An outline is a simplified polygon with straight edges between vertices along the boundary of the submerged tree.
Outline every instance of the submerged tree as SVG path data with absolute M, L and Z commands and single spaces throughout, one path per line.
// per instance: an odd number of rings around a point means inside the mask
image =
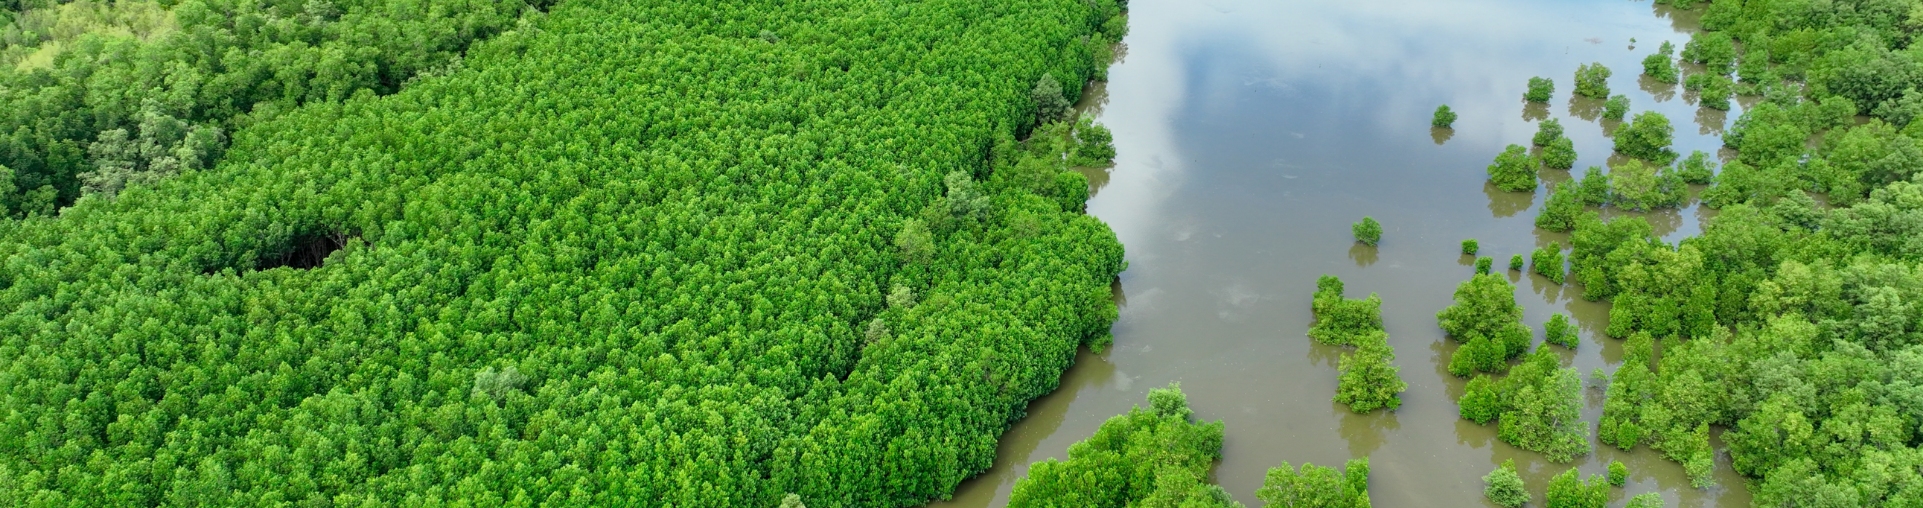
M 1038 124 L 1065 120 L 1073 105 L 1066 99 L 1061 83 L 1052 74 L 1044 73 L 1030 93 L 1030 98 L 1036 109 L 1036 120 Z
M 1560 313 L 1555 313 L 1545 324 L 1545 343 L 1554 344 L 1571 349 L 1577 349 L 1579 338 L 1576 327 L 1570 322 L 1567 315 Z
M 1561 284 L 1564 279 L 1564 257 L 1559 242 L 1552 242 L 1548 245 L 1537 249 L 1532 253 L 1532 264 L 1536 273 L 1546 276 L 1554 283 Z
M 1541 103 L 1545 103 L 1552 99 L 1554 88 L 1553 81 L 1547 78 L 1539 77 L 1531 77 L 1528 82 L 1528 87 L 1525 97 L 1526 101 Z
M 1440 105 L 1434 112 L 1432 120 L 1432 126 L 1442 128 L 1450 128 L 1457 118 L 1457 114 L 1451 110 L 1448 105 Z
M 1407 389 L 1408 384 L 1399 378 L 1399 368 L 1394 366 L 1394 352 L 1387 342 L 1387 334 L 1379 330 L 1375 330 L 1357 339 L 1358 348 L 1354 353 L 1344 354 L 1340 361 L 1338 388 L 1334 401 L 1348 405 L 1354 413 L 1367 413 L 1379 408 L 1395 411 L 1400 405 L 1399 394 Z
M 1382 228 L 1380 223 L 1371 217 L 1365 216 L 1362 220 L 1352 225 L 1352 233 L 1357 241 L 1370 246 L 1375 246 L 1379 243 L 1382 233 Z
M 1609 120 L 1620 121 L 1624 119 L 1631 105 L 1628 97 L 1619 94 L 1610 97 L 1603 105 L 1603 118 Z
M 1306 463 L 1298 470 L 1287 462 L 1267 471 L 1262 487 L 1257 490 L 1256 495 L 1266 508 L 1366 508 L 1372 505 L 1368 493 L 1369 461 L 1364 457 L 1349 460 L 1342 471 Z
M 1479 249 L 1479 244 L 1477 240 L 1472 238 L 1473 239 L 1466 239 L 1461 242 L 1461 250 L 1462 254 L 1472 256 L 1478 253 Z
M 1137 406 L 1125 414 L 1109 419 L 1088 439 L 1070 446 L 1066 461 L 1051 459 L 1033 464 L 1027 476 L 1017 481 L 1010 495 L 1009 506 L 1019 508 L 1044 507 L 1080 507 L 1175 506 L 1209 508 L 1237 506 L 1220 487 L 1205 483 L 1215 460 L 1219 458 L 1223 439 L 1222 422 L 1192 422 L 1192 413 L 1178 384 L 1150 391 L 1148 409 Z
M 1507 508 L 1518 508 L 1527 503 L 1530 497 L 1513 459 L 1508 459 L 1483 478 L 1485 485 L 1485 496 L 1492 502 L 1499 506 Z
M 1535 225 L 1548 231 L 1567 232 L 1574 228 L 1576 220 L 1583 210 L 1583 199 L 1576 183 L 1572 181 L 1564 181 L 1554 187 L 1535 221 Z
M 1673 143 L 1674 129 L 1667 117 L 1655 111 L 1646 111 L 1636 115 L 1631 121 L 1617 130 L 1614 136 L 1614 145 L 1615 151 L 1631 157 L 1657 164 L 1667 164 L 1677 155 L 1669 149 Z
M 1566 137 L 1559 137 L 1544 148 L 1541 158 L 1543 166 L 1550 169 L 1567 170 L 1572 168 L 1578 157 L 1573 145 L 1573 141 Z
M 1685 183 L 1703 185 L 1713 183 L 1714 177 L 1715 163 L 1710 161 L 1709 154 L 1697 149 L 1678 163 L 1678 175 Z
M 1599 63 L 1599 62 L 1581 65 L 1575 74 L 1575 94 L 1586 97 L 1599 99 L 1608 97 L 1609 91 L 1607 80 L 1612 74 L 1611 70 Z
M 1512 144 L 1496 157 L 1494 161 L 1487 169 L 1490 180 L 1500 189 L 1511 192 L 1522 192 L 1534 190 L 1537 185 L 1537 169 L 1539 162 L 1529 154 L 1525 147 Z
M 1538 130 L 1532 138 L 1532 143 L 1536 146 L 1548 146 L 1556 140 L 1564 138 L 1564 129 L 1558 119 L 1551 118 L 1540 121 L 1538 125 Z
M 1644 69 L 1644 75 L 1660 83 L 1672 84 L 1677 83 L 1679 76 L 1679 70 L 1672 59 L 1674 48 L 1672 43 L 1665 41 L 1660 47 L 1659 51 L 1644 58 L 1642 62 Z
M 1608 501 L 1608 486 L 1602 478 L 1593 476 L 1585 480 L 1579 480 L 1577 468 L 1571 468 L 1553 478 L 1547 488 L 1545 504 L 1546 508 L 1605 508 Z

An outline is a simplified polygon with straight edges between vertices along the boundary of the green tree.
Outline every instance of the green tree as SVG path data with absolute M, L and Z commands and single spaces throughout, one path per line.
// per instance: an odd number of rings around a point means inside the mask
M 1727 75 L 1732 71 L 1736 56 L 1733 38 L 1729 33 L 1717 31 L 1704 31 L 1693 34 L 1680 55 L 1685 60 L 1703 65 L 1710 73 L 1718 75 Z
M 1552 242 L 1548 245 L 1537 249 L 1532 253 L 1532 259 L 1531 263 L 1536 273 L 1546 276 L 1553 282 L 1559 284 L 1563 282 L 1565 272 L 1564 267 L 1564 257 L 1559 242 Z
M 1577 190 L 1583 204 L 1587 206 L 1604 206 L 1608 201 L 1611 187 L 1608 176 L 1604 173 L 1601 167 L 1593 166 L 1587 168 L 1583 176 L 1577 183 Z
M 1607 80 L 1613 73 L 1599 62 L 1581 65 L 1575 74 L 1575 94 L 1590 98 L 1601 99 L 1609 96 L 1609 89 Z
M 1577 154 L 1573 146 L 1573 141 L 1566 137 L 1559 137 L 1546 146 L 1541 157 L 1542 165 L 1547 168 L 1563 170 L 1567 170 L 1572 168 L 1577 159 Z
M 1571 349 L 1577 348 L 1579 340 L 1578 331 L 1565 314 L 1559 313 L 1553 315 L 1544 325 L 1545 333 L 1545 343 L 1559 345 Z
M 1479 250 L 1479 244 L 1476 239 L 1470 238 L 1472 239 L 1466 239 L 1461 242 L 1461 251 L 1463 255 L 1468 255 L 1472 256 L 1477 254 Z
M 1525 265 L 1524 257 L 1519 254 L 1511 256 L 1509 263 L 1509 270 L 1514 271 L 1519 271 L 1523 269 Z
M 1440 128 L 1448 128 L 1452 127 L 1453 123 L 1457 118 L 1457 114 L 1447 105 L 1440 105 L 1434 112 L 1432 120 L 1432 126 Z
M 1485 496 L 1492 502 L 1499 506 L 1507 508 L 1518 508 L 1527 503 L 1530 497 L 1527 491 L 1523 480 L 1518 473 L 1514 460 L 1510 458 L 1482 478 L 1485 485 Z
M 1489 257 L 1478 257 L 1475 262 L 1475 274 L 1487 274 L 1491 273 L 1493 264 L 1493 258 Z
M 1612 460 L 1607 467 L 1608 479 L 1608 483 L 1613 486 L 1621 487 L 1626 484 L 1628 477 L 1628 470 L 1625 464 L 1618 460 Z
M 1660 113 L 1652 111 L 1638 113 L 1630 122 L 1617 129 L 1614 138 L 1614 151 L 1631 157 L 1658 164 L 1667 164 L 1677 155 L 1669 149 L 1673 141 L 1674 130 L 1667 118 Z
M 1520 192 L 1533 191 L 1537 185 L 1537 168 L 1540 162 L 1528 154 L 1526 147 L 1511 144 L 1504 150 L 1487 169 L 1490 180 L 1500 189 L 1511 192 Z
M 903 221 L 901 228 L 894 238 L 894 242 L 903 263 L 926 263 L 932 260 L 934 255 L 934 242 L 933 235 L 919 219 L 910 218 Z
M 1091 117 L 1085 116 L 1078 120 L 1074 133 L 1077 143 L 1074 156 L 1070 163 L 1077 166 L 1095 167 L 1113 164 L 1116 152 L 1111 131 L 1104 126 L 1094 123 Z
M 1380 223 L 1371 217 L 1365 216 L 1362 220 L 1352 225 L 1352 233 L 1357 241 L 1370 246 L 1375 246 L 1379 243 L 1382 233 L 1382 228 Z
M 1637 495 L 1631 498 L 1625 506 L 1625 508 L 1663 508 L 1666 506 L 1660 494 L 1651 492 Z
M 1536 226 L 1550 231 L 1567 232 L 1573 229 L 1577 219 L 1583 211 L 1583 198 L 1576 182 L 1572 181 L 1565 181 L 1556 185 L 1546 201 L 1535 222 Z
M 1504 359 L 1518 355 L 1525 351 L 1532 335 L 1528 326 L 1521 322 L 1522 308 L 1515 302 L 1513 285 L 1500 275 L 1479 274 L 1459 285 L 1455 292 L 1454 303 L 1437 314 L 1439 325 L 1449 336 L 1460 342 L 1468 342 L 1476 336 L 1485 337 L 1501 346 Z
M 1610 97 L 1605 102 L 1603 106 L 1603 118 L 1610 120 L 1620 121 L 1624 119 L 1631 105 L 1628 97 L 1619 94 Z
M 1536 146 L 1549 146 L 1556 140 L 1564 138 L 1564 128 L 1557 119 L 1551 118 L 1540 121 L 1538 125 L 1538 130 L 1534 135 L 1531 142 Z
M 1710 161 L 1708 154 L 1699 150 L 1695 150 L 1678 164 L 1678 175 L 1685 183 L 1703 185 L 1713 183 L 1714 177 L 1715 163 Z
M 1608 503 L 1607 484 L 1600 478 L 1592 477 L 1586 480 L 1580 480 L 1576 469 L 1572 468 L 1554 477 L 1547 488 L 1545 506 L 1551 508 L 1604 508 Z
M 1531 77 L 1528 82 L 1528 87 L 1525 97 L 1526 101 L 1541 103 L 1546 103 L 1552 98 L 1554 90 L 1553 81 L 1547 78 L 1539 77 Z
M 1371 506 L 1367 491 L 1369 468 L 1367 457 L 1350 460 L 1342 471 L 1306 463 L 1299 470 L 1286 462 L 1267 471 L 1262 487 L 1257 490 L 1256 497 L 1268 508 L 1362 508 Z
M 1071 111 L 1072 105 L 1065 96 L 1063 87 L 1052 73 L 1043 73 L 1030 93 L 1030 100 L 1035 105 L 1036 123 L 1041 124 L 1065 120 Z
M 1067 461 L 1049 459 L 1032 465 L 1027 476 L 1018 480 L 1010 493 L 1009 507 L 1083 507 L 1172 506 L 1225 507 L 1235 506 L 1216 486 L 1205 483 L 1224 440 L 1222 422 L 1196 423 L 1178 384 L 1165 388 L 1150 390 L 1149 408 L 1135 407 L 1125 414 L 1108 419 L 1089 439 L 1070 445 Z
M 1340 361 L 1338 389 L 1334 401 L 1348 405 L 1355 413 L 1367 413 L 1379 408 L 1395 411 L 1401 404 L 1399 394 L 1407 389 L 1408 384 L 1399 378 L 1399 368 L 1394 366 L 1394 352 L 1387 342 L 1386 334 L 1378 330 L 1367 334 L 1356 340 L 1358 348 L 1353 354 L 1344 354 Z
M 1643 74 L 1660 83 L 1675 84 L 1678 80 L 1679 70 L 1673 61 L 1674 47 L 1670 42 L 1664 41 L 1657 53 L 1649 55 L 1643 59 L 1642 64 L 1644 69 Z

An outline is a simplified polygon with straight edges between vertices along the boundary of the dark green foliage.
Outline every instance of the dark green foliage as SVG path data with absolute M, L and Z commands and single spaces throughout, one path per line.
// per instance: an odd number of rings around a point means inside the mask
M 1686 183 L 1704 185 L 1712 183 L 1714 179 L 1715 163 L 1709 160 L 1709 154 L 1698 149 L 1678 163 L 1677 175 Z
M 1647 111 L 1638 114 L 1629 122 L 1620 127 L 1614 134 L 1614 148 L 1616 152 L 1653 163 L 1666 165 L 1677 155 L 1669 149 L 1673 142 L 1674 129 L 1669 120 L 1659 112 Z
M 1618 460 L 1612 460 L 1607 467 L 1607 476 L 1609 485 L 1621 487 L 1626 484 L 1628 477 L 1628 470 L 1625 464 Z
M 1603 478 L 1593 476 L 1585 480 L 1578 478 L 1578 472 L 1574 467 L 1553 477 L 1545 492 L 1545 508 L 1606 508 L 1608 501 L 1608 485 Z
M 1573 141 L 1566 137 L 1559 137 L 1544 148 L 1541 158 L 1543 167 L 1552 169 L 1567 170 L 1572 168 L 1578 157 L 1573 145 Z
M 1621 94 L 1612 96 L 1604 102 L 1602 117 L 1608 120 L 1620 121 L 1624 119 L 1631 105 L 1629 98 Z
M 1072 103 L 1065 97 L 1062 85 L 1051 73 L 1043 73 L 1030 93 L 1030 99 L 1035 108 L 1035 121 L 1039 124 L 1045 124 L 1064 120 L 1071 111 Z
M 1612 76 L 1612 71 L 1600 63 L 1600 62 L 1580 65 L 1574 77 L 1576 95 L 1598 99 L 1609 97 L 1609 88 L 1606 80 Z
M 1093 118 L 1084 116 L 1077 121 L 1074 133 L 1076 140 L 1076 149 L 1069 163 L 1074 166 L 1093 167 L 1107 166 L 1113 164 L 1116 153 L 1112 134 L 1109 129 L 1093 122 Z
M 1577 182 L 1577 191 L 1584 206 L 1603 206 L 1608 202 L 1610 187 L 1608 177 L 1600 166 L 1591 166 L 1585 170 L 1583 177 Z
M 1520 271 L 1525 266 L 1525 262 L 1523 256 L 1519 254 L 1512 256 L 1509 262 L 1509 270 L 1514 271 Z
M 1369 460 L 1365 457 L 1348 460 L 1343 472 L 1305 462 L 1299 470 L 1286 462 L 1267 471 L 1262 487 L 1255 493 L 1265 508 L 1366 508 L 1372 505 L 1368 495 Z
M 1660 83 L 1667 83 L 1672 84 L 1678 82 L 1679 70 L 1672 59 L 1674 52 L 1673 44 L 1665 41 L 1661 46 L 1658 52 L 1645 57 L 1642 63 L 1644 69 L 1643 74 Z
M 296 2 L 184 0 L 164 3 L 176 28 L 168 34 L 145 38 L 109 33 L 91 34 L 71 42 L 42 68 L 27 71 L 9 64 L 0 69 L 0 162 L 15 173 L 14 185 L 0 197 L 15 218 L 30 211 L 43 216 L 71 203 L 85 191 L 111 197 L 129 185 L 146 186 L 171 176 L 210 168 L 223 154 L 229 133 L 309 103 L 338 103 L 358 94 L 391 95 L 416 78 L 450 73 L 462 67 L 462 56 L 473 44 L 535 21 L 551 2 L 514 0 L 431 0 L 402 4 L 356 0 Z
M 1485 495 L 1492 503 L 1505 508 L 1519 508 L 1528 502 L 1530 498 L 1523 480 L 1520 476 L 1513 459 L 1509 459 L 1482 478 L 1485 485 Z
M 1493 264 L 1493 258 L 1489 257 L 1478 257 L 1475 261 L 1474 267 L 1476 274 L 1487 274 L 1491 273 Z
M 1531 142 L 1536 146 L 1547 146 L 1553 143 L 1555 140 L 1564 138 L 1564 129 L 1557 118 L 1549 118 L 1539 122 L 1538 130 L 1534 135 Z
M 1531 77 L 1528 82 L 1528 88 L 1524 98 L 1528 101 L 1542 103 L 1548 102 L 1553 97 L 1554 87 L 1553 81 L 1547 78 L 1539 77 Z
M 1335 276 L 1325 275 L 1318 280 L 1318 287 L 1312 302 L 1315 324 L 1307 331 L 1308 336 L 1321 343 L 1335 345 L 1359 345 L 1374 332 L 1382 331 L 1382 321 L 1380 308 L 1381 300 L 1379 296 L 1372 293 L 1368 298 L 1359 300 L 1343 298 L 1343 283 Z
M 1499 416 L 1502 406 L 1497 399 L 1498 395 L 1495 389 L 1495 382 L 1487 375 L 1477 375 L 1466 384 L 1464 394 L 1458 399 L 1459 413 L 1462 418 L 1479 424 L 1486 424 L 1494 420 Z M 1473 355 L 1466 358 L 1475 359 Z
M 1532 254 L 1531 264 L 1536 273 L 1546 276 L 1554 283 L 1561 284 L 1564 279 L 1564 257 L 1559 243 L 1552 241 L 1549 245 L 1536 249 Z
M 1553 315 L 1544 325 L 1545 333 L 1545 343 L 1559 345 L 1571 349 L 1577 349 L 1580 338 L 1577 329 L 1565 314 L 1559 313 Z
M 1577 219 L 1583 211 L 1584 203 L 1577 183 L 1573 181 L 1565 181 L 1556 185 L 1546 201 L 1535 222 L 1536 226 L 1549 231 L 1567 232 L 1574 228 Z
M 1379 243 L 1382 233 L 1382 227 L 1380 223 L 1371 217 L 1365 216 L 1362 220 L 1352 225 L 1352 231 L 1353 235 L 1357 241 L 1370 246 L 1375 246 Z
M 1537 182 L 1539 161 L 1530 155 L 1524 146 L 1511 144 L 1494 161 L 1487 169 L 1490 180 L 1500 189 L 1511 192 L 1520 192 L 1533 191 L 1537 186 Z
M 1698 103 L 1705 108 L 1727 111 L 1731 108 L 1730 100 L 1734 94 L 1734 83 L 1728 78 L 1723 76 L 1699 75 L 1691 76 L 1692 81 L 1698 76 L 1707 76 L 1701 82 L 1700 86 Z
M 1729 33 L 1705 31 L 1694 34 L 1686 44 L 1680 56 L 1687 61 L 1704 65 L 1709 72 L 1716 75 L 1728 75 L 1733 71 L 1736 55 L 1733 39 Z
M 1461 242 L 1461 252 L 1465 255 L 1476 255 L 1479 251 L 1479 242 L 1475 239 L 1466 239 Z
M 469 48 L 447 74 L 332 103 L 333 90 L 306 89 L 307 106 L 249 118 L 218 165 L 104 199 L 83 199 L 57 220 L 25 220 L 0 227 L 0 391 L 8 402 L 0 424 L 0 498 L 79 506 L 467 505 L 776 506 L 791 492 L 812 506 L 913 506 L 942 496 L 993 463 L 997 439 L 1033 398 L 1053 390 L 1080 347 L 1102 342 L 1116 315 L 1110 286 L 1122 264 L 1122 248 L 1105 225 L 1063 205 L 1064 138 L 1015 141 L 1030 119 L 1028 93 L 1044 72 L 1078 86 L 1095 67 L 1083 42 L 1108 2 L 939 0 L 889 6 L 884 17 L 871 4 L 572 0 Z M 495 26 L 476 17 L 469 31 L 366 27 L 353 40 L 443 51 L 436 32 L 469 37 Z M 933 244 L 923 263 L 906 263 L 897 239 L 908 219 L 921 220 Z M 282 261 L 313 245 L 343 245 L 307 268 Z M 293 52 L 285 58 L 321 65 L 326 54 Z M 464 12 L 416 3 L 404 13 Z
M 1453 375 L 1460 377 L 1468 377 L 1480 372 L 1499 373 L 1507 370 L 1508 349 L 1503 341 L 1488 338 L 1477 333 L 1462 343 L 1452 355 L 1446 368 Z
M 1133 407 L 1128 413 L 1108 419 L 1089 439 L 1070 445 L 1067 461 L 1051 459 L 1033 464 L 1027 476 L 1018 480 L 1011 491 L 1008 506 L 1014 508 L 1166 506 L 1206 508 L 1239 506 L 1218 486 L 1207 483 L 1209 473 L 1220 454 L 1223 441 L 1223 425 L 1220 421 L 1204 423 L 1192 421 L 1192 414 L 1178 385 L 1150 391 L 1151 408 Z
M 1626 268 L 1627 262 L 1647 248 L 1654 239 L 1652 227 L 1642 217 L 1622 217 L 1604 223 L 1595 212 L 1589 212 L 1579 218 L 1571 237 L 1570 271 L 1576 281 L 1584 285 L 1584 299 L 1597 300 L 1613 296 L 1619 287 L 1616 276 Z
M 1432 120 L 1432 126 L 1442 128 L 1451 128 L 1458 115 L 1447 105 L 1440 105 L 1434 112 Z

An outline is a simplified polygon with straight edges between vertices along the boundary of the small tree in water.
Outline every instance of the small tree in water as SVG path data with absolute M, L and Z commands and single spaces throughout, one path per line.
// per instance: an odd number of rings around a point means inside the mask
M 1572 140 L 1566 137 L 1559 137 L 1544 148 L 1541 158 L 1544 167 L 1552 169 L 1566 170 L 1571 169 L 1578 157 L 1574 149 Z
M 1667 117 L 1655 111 L 1646 111 L 1639 114 L 1627 124 L 1616 131 L 1614 138 L 1615 151 L 1631 157 L 1659 164 L 1667 164 L 1677 156 L 1670 148 L 1673 143 L 1674 129 Z
M 1697 149 L 1679 163 L 1678 175 L 1687 183 L 1692 184 L 1705 185 L 1713 182 L 1714 176 L 1715 163 L 1709 160 L 1709 154 Z
M 1608 97 L 1609 91 L 1607 80 L 1613 73 L 1599 62 L 1580 66 L 1575 75 L 1575 94 L 1586 97 L 1599 99 Z
M 1553 81 L 1547 78 L 1539 77 L 1531 77 L 1528 82 L 1528 90 L 1525 95 L 1525 99 L 1531 102 L 1546 103 L 1552 98 L 1554 89 Z
M 1678 82 L 1679 76 L 1679 71 L 1672 58 L 1674 47 L 1670 42 L 1665 41 L 1657 53 L 1649 55 L 1643 60 L 1644 74 L 1657 82 L 1668 84 L 1674 84 Z
M 1552 118 L 1544 120 L 1539 123 L 1539 129 L 1532 139 L 1532 143 L 1537 146 L 1549 146 L 1555 139 L 1560 139 L 1564 137 L 1564 128 L 1557 119 Z
M 1352 225 L 1352 232 L 1357 241 L 1371 246 L 1375 246 L 1379 243 L 1382 233 L 1382 227 L 1374 218 L 1365 216 L 1361 221 Z
M 1630 100 L 1624 95 L 1619 94 L 1611 97 L 1604 103 L 1603 110 L 1603 118 L 1610 120 L 1620 121 L 1624 119 L 1630 106 Z
M 1530 497 L 1520 476 L 1513 459 L 1509 459 L 1484 477 L 1486 497 L 1493 503 L 1506 508 L 1518 508 L 1527 503 Z
M 1451 110 L 1449 106 L 1445 105 L 1441 105 L 1435 110 L 1432 121 L 1432 126 L 1443 128 L 1450 128 L 1457 118 L 1457 114 Z
M 1474 255 L 1478 253 L 1479 249 L 1479 242 L 1475 239 L 1466 239 L 1461 242 L 1461 252 L 1465 255 Z
M 1511 144 L 1501 153 L 1487 169 L 1490 180 L 1500 189 L 1511 192 L 1533 191 L 1537 185 L 1537 171 L 1538 161 L 1527 153 L 1527 149 L 1519 145 Z

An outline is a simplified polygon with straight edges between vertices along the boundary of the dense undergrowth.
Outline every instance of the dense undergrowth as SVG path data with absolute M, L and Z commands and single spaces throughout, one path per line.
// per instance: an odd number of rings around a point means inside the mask
M 573 0 L 468 49 L 461 67 L 382 96 L 346 91 L 241 128 L 220 165 L 77 203 L 59 216 L 0 224 L 0 479 L 0 498 L 35 506 L 222 505 L 562 505 L 776 506 L 791 492 L 809 506 L 905 506 L 940 497 L 991 463 L 998 435 L 1032 398 L 1052 389 L 1080 345 L 1102 342 L 1115 315 L 1110 285 L 1121 265 L 1121 247 L 1105 225 L 1081 213 L 1087 183 L 1063 167 L 1077 135 L 1069 123 L 1051 123 L 1020 143 L 1036 116 L 1038 82 L 1059 80 L 1069 99 L 1107 64 L 1107 41 L 1121 35 L 1118 5 L 1067 0 L 620 2 Z
M 1719 427 L 1736 470 L 1751 480 L 1757 506 L 1923 506 L 1923 304 L 1923 170 L 1916 119 L 1923 110 L 1923 54 L 1912 43 L 1923 14 L 1908 2 L 1719 0 L 1707 6 L 1704 27 L 1682 54 L 1718 75 L 1737 74 L 1741 92 L 1759 96 L 1724 138 L 1740 155 L 1727 163 L 1702 198 L 1721 210 L 1699 235 L 1671 246 L 1653 237 L 1649 225 L 1634 217 L 1605 222 L 1592 215 L 1574 221 L 1572 271 L 1588 298 L 1613 300 L 1608 335 L 1628 340 L 1628 361 L 1613 374 L 1598 437 L 1624 449 L 1646 444 L 1683 463 L 1698 486 L 1712 482 L 1711 426 Z M 1870 116 L 1854 123 L 1838 111 Z

